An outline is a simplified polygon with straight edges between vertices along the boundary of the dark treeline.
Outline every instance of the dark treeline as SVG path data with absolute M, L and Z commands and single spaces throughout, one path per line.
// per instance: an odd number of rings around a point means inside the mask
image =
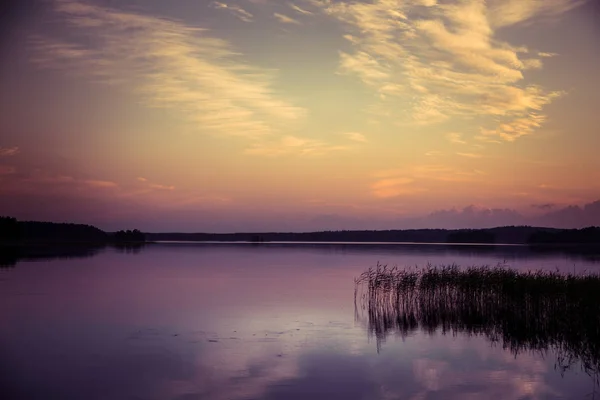
M 453 232 L 448 233 L 446 243 L 483 243 L 487 244 L 496 242 L 496 236 L 493 232 L 485 230 L 463 230 L 459 231 Z
M 9 244 L 33 244 L 38 243 L 51 244 L 70 243 L 74 244 L 81 243 L 107 244 L 116 243 L 132 243 L 145 242 L 145 235 L 137 229 L 133 230 L 121 231 L 113 233 L 108 233 L 94 226 L 82 224 L 27 221 L 20 221 L 11 217 L 0 217 L 0 243 Z
M 124 230 L 118 231 L 112 235 L 115 242 L 120 243 L 124 243 L 131 242 L 129 243 L 141 242 L 145 242 L 145 234 L 136 229 L 133 230 Z
M 355 280 L 357 287 L 355 293 L 356 317 L 360 320 L 366 320 L 369 333 L 377 337 L 378 351 L 388 335 L 397 334 L 405 338 L 418 330 L 432 334 L 439 331 L 453 334 L 482 335 L 494 342 L 501 342 L 505 348 L 517 354 L 523 351 L 553 351 L 556 357 L 557 366 L 564 371 L 578 364 L 591 376 L 600 372 L 600 275 L 564 275 L 557 272 L 546 272 L 524 273 L 509 269 L 488 267 L 461 269 L 456 266 L 408 270 L 404 269 L 389 269 L 378 265 L 377 269 L 371 269 Z
M 0 217 L 0 242 L 16 242 L 21 240 L 21 228 L 19 223 L 16 218 L 6 217 Z
M 147 240 L 159 241 L 244 241 L 257 243 L 279 241 L 284 242 L 288 241 L 293 242 L 402 242 L 425 243 L 449 243 L 528 244 L 531 236 L 536 233 L 549 233 L 562 231 L 558 229 L 523 226 L 508 226 L 486 229 L 459 229 L 455 230 L 435 229 L 390 230 L 330 231 L 298 233 L 229 233 L 223 234 L 201 233 L 146 233 Z
M 223 234 L 201 233 L 147 233 L 148 240 L 197 241 L 239 241 L 258 242 L 281 241 L 294 241 L 319 242 L 321 241 L 344 242 L 436 242 L 445 241 L 446 231 L 442 230 L 427 229 L 429 230 L 399 230 L 377 231 L 330 231 L 295 233 L 291 232 L 247 233 L 229 233 Z
M 600 227 L 587 227 L 589 228 L 554 231 L 541 231 L 533 233 L 530 237 L 528 241 L 529 244 L 540 244 L 538 245 L 547 244 L 557 245 L 572 244 L 600 244 Z
M 0 243 L 12 242 L 75 243 L 138 243 L 148 241 L 214 241 L 251 242 L 255 243 L 274 242 L 387 242 L 472 244 L 476 243 L 495 244 L 530 244 L 534 245 L 581 244 L 600 244 L 600 228 L 591 227 L 579 230 L 575 229 L 569 230 L 523 226 L 512 226 L 483 229 L 458 229 L 454 230 L 440 229 L 380 230 L 351 230 L 295 233 L 291 232 L 285 233 L 272 232 L 266 233 L 229 233 L 225 234 L 203 233 L 143 233 L 138 230 L 123 230 L 112 233 L 105 232 L 93 226 L 80 224 L 24 221 L 18 221 L 14 218 L 0 216 Z

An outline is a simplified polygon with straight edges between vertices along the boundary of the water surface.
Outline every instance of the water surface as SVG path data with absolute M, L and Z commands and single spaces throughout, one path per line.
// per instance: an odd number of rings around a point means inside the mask
M 390 334 L 380 347 L 368 333 L 368 323 L 354 304 L 354 278 L 378 262 L 391 265 L 410 266 L 431 264 L 494 265 L 501 263 L 515 269 L 559 269 L 563 271 L 600 271 L 596 255 L 587 253 L 533 252 L 525 247 L 308 244 L 171 244 L 153 244 L 137 251 L 106 249 L 90 252 L 77 251 L 75 258 L 21 259 L 11 268 L 0 269 L 0 393 L 9 393 L 8 399 L 245 399 L 556 399 L 590 399 L 594 381 L 575 365 L 565 372 L 555 368 L 556 354 L 524 350 L 516 356 L 500 342 L 491 342 L 486 337 L 416 331 L 407 336 Z

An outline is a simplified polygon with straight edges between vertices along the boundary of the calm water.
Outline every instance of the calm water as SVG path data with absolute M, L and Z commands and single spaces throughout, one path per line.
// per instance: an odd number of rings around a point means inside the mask
M 485 248 L 429 246 L 342 245 L 303 245 L 155 244 L 133 254 L 110 249 L 87 253 L 79 251 L 77 258 L 17 262 L 14 267 L 0 269 L 0 393 L 9 394 L 1 399 L 181 399 L 268 399 L 272 400 L 317 399 L 579 399 L 592 398 L 593 380 L 576 366 L 562 374 L 555 369 L 555 354 L 524 351 L 516 356 L 482 336 L 430 334 L 418 331 L 407 337 L 390 335 L 380 349 L 369 334 L 364 315 L 354 309 L 354 277 L 378 262 L 401 266 L 457 263 L 465 266 L 503 263 L 515 269 L 560 269 L 564 271 L 600 271 L 600 264 L 595 256 L 557 253 L 534 253 L 522 247 Z

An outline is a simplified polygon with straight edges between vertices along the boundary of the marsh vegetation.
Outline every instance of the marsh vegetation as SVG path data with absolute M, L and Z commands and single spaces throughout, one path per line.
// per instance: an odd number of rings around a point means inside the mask
M 555 368 L 562 373 L 578 366 L 598 383 L 600 368 L 600 275 L 552 272 L 548 271 L 521 272 L 501 266 L 460 268 L 456 265 L 405 269 L 377 264 L 355 279 L 355 304 L 358 319 L 366 320 L 369 333 L 376 338 L 378 351 L 390 333 L 406 337 L 420 330 L 432 334 L 438 332 L 445 334 L 482 335 L 516 355 L 524 351 L 551 352 L 556 356 Z

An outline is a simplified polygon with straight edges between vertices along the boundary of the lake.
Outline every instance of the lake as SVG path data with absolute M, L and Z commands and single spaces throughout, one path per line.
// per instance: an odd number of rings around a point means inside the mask
M 9 394 L 2 399 L 128 399 L 169 400 L 266 399 L 270 400 L 321 399 L 367 400 L 372 399 L 583 399 L 596 397 L 594 381 L 576 362 L 562 372 L 556 352 L 522 348 L 517 354 L 502 342 L 482 335 L 416 329 L 406 334 L 390 332 L 384 339 L 375 337 L 369 328 L 369 316 L 361 306 L 355 307 L 354 279 L 377 262 L 399 267 L 450 264 L 465 266 L 502 264 L 519 270 L 540 269 L 580 273 L 600 271 L 600 259 L 595 252 L 555 251 L 536 252 L 522 246 L 466 246 L 355 244 L 233 244 L 158 243 L 131 252 L 111 248 L 62 254 L 58 257 L 20 258 L 9 268 L 0 268 L 0 393 Z

